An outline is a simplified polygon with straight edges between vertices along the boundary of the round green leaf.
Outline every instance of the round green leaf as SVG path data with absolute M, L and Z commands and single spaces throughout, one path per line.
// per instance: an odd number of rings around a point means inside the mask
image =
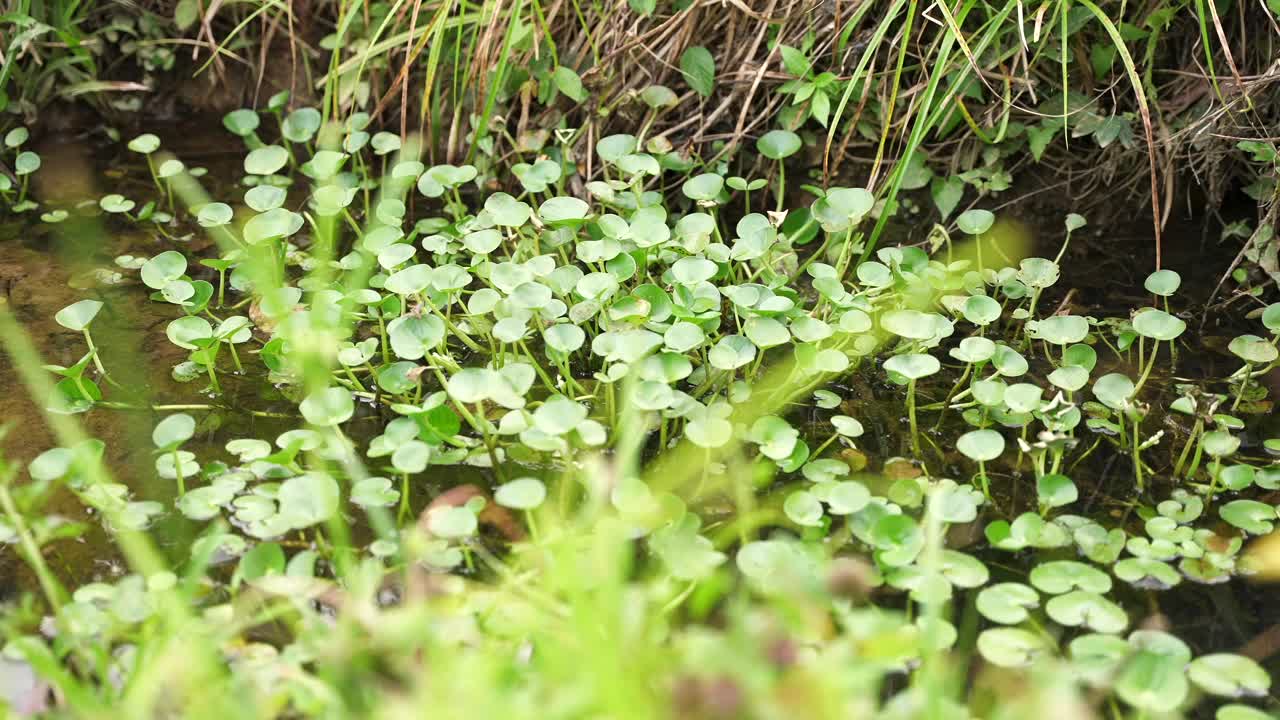
M 1159 341 L 1172 341 L 1182 334 L 1186 327 L 1186 322 L 1159 309 L 1147 309 L 1138 313 L 1133 320 L 1134 331 L 1143 336 Z
M 912 353 L 892 356 L 885 361 L 884 366 L 887 371 L 898 374 L 909 380 L 915 380 L 937 373 L 941 367 L 939 362 L 933 355 Z
M 797 491 L 788 495 L 784 502 L 783 509 L 788 518 L 798 525 L 805 526 L 820 526 L 823 513 L 822 504 L 812 493 L 805 491 Z
M 1022 583 L 1004 582 L 985 588 L 977 595 L 975 603 L 978 611 L 985 617 L 993 622 L 1008 625 L 1016 625 L 1029 618 L 1029 610 L 1039 607 L 1039 595 L 1034 589 Z
M 974 461 L 985 462 L 995 459 L 1003 452 L 1005 445 L 1005 440 L 999 432 L 987 429 L 981 429 L 968 432 L 958 438 L 956 448 L 963 454 Z
M 337 481 L 327 474 L 313 472 L 290 478 L 280 485 L 277 496 L 281 516 L 287 520 L 289 527 L 297 530 L 326 521 L 337 512 L 340 498 L 340 491 Z
M 127 146 L 131 151 L 143 154 L 150 154 L 156 151 L 160 146 L 160 139 L 155 135 L 150 133 L 146 133 L 136 137 L 129 142 Z
M 542 203 L 538 211 L 539 217 L 545 222 L 551 225 L 569 224 L 585 220 L 589 212 L 589 205 L 578 198 L 568 197 L 553 197 Z
M 1050 598 L 1045 605 L 1045 611 L 1054 621 L 1064 626 L 1089 628 L 1097 632 L 1113 634 L 1121 632 L 1128 626 L 1128 616 L 1121 607 L 1100 594 L 1078 590 Z
M 984 631 L 978 636 L 977 647 L 983 658 L 995 665 L 1007 668 L 1025 667 L 1031 665 L 1039 658 L 1049 655 L 1052 651 L 1048 642 L 1041 636 L 1019 628 L 992 628 Z
M 1268 364 L 1280 357 L 1280 351 L 1269 342 L 1255 335 L 1246 334 L 1234 338 L 1229 344 L 1228 349 L 1234 354 L 1246 362 L 1256 364 Z
M 1074 483 L 1069 477 L 1059 474 L 1048 474 L 1037 478 L 1037 494 L 1040 505 L 1051 507 L 1061 507 L 1075 502 L 1078 498 L 1078 491 Z
M 103 306 L 102 302 L 96 300 L 86 299 L 72 304 L 58 311 L 55 315 L 55 320 L 59 325 L 74 331 L 83 331 L 89 326 Z
M 1041 563 L 1030 572 L 1030 583 L 1043 592 L 1056 595 L 1075 590 L 1080 590 L 1102 595 L 1110 591 L 1112 584 L 1110 577 L 1104 572 L 1088 564 L 1070 560 L 1060 560 Z
M 984 295 L 975 295 L 966 298 L 963 308 L 963 314 L 966 320 L 980 326 L 986 326 L 998 320 L 1001 315 L 1001 306 L 997 301 Z
M 350 494 L 350 502 L 363 507 L 384 507 L 392 505 L 399 499 L 399 492 L 392 488 L 392 483 L 387 477 L 366 477 L 356 482 L 352 487 Z
M 1098 378 L 1093 385 L 1093 394 L 1105 405 L 1113 409 L 1122 409 L 1128 405 L 1135 390 L 1134 383 L 1126 375 L 1119 373 L 1110 373 Z
M 354 402 L 350 392 L 346 389 L 341 387 L 332 387 L 313 392 L 302 401 L 299 408 L 304 418 L 311 424 L 324 427 L 337 425 L 349 420 L 354 413 Z
M 288 163 L 289 155 L 286 149 L 277 145 L 269 145 L 254 149 L 246 156 L 243 165 L 246 173 L 254 175 L 270 175 L 279 171 Z
M 1087 337 L 1089 330 L 1089 325 L 1086 318 L 1073 315 L 1057 315 L 1030 324 L 1033 336 L 1056 345 L 1068 345 L 1081 342 Z
M 178 413 L 167 417 L 155 426 L 152 436 L 153 442 L 158 448 L 169 448 L 179 445 L 192 437 L 196 426 L 195 420 L 189 415 L 184 413 Z
M 255 111 L 247 109 L 239 109 L 224 115 L 223 124 L 233 134 L 243 137 L 251 135 L 260 125 L 260 119 Z
M 531 477 L 524 477 L 505 483 L 497 488 L 494 495 L 495 502 L 505 507 L 521 510 L 531 510 L 539 506 L 545 501 L 547 493 L 546 487 L 541 480 Z
M 234 216 L 233 209 L 227 204 L 218 202 L 214 202 L 203 205 L 197 214 L 197 222 L 203 227 L 209 228 L 223 226 L 229 224 L 232 220 Z
M 23 151 L 15 157 L 13 168 L 16 175 L 21 176 L 28 175 L 35 172 L 41 167 L 42 163 L 40 156 L 34 152 L 30 151 Z
M 969 209 L 956 218 L 957 227 L 963 232 L 970 235 L 980 235 L 990 229 L 996 219 L 990 211 L 982 209 Z
M 1264 535 L 1272 532 L 1277 516 L 1276 507 L 1259 501 L 1246 499 L 1237 499 L 1227 503 L 1219 508 L 1219 515 L 1227 522 L 1234 526 L 1254 535 Z
M 1152 294 L 1164 297 L 1172 296 L 1178 289 L 1182 281 L 1179 274 L 1172 270 L 1162 269 L 1153 272 L 1144 280 L 1144 288 Z
M 771 130 L 757 140 L 757 149 L 768 158 L 775 160 L 781 160 L 792 155 L 801 148 L 801 139 L 796 133 L 786 130 Z
M 682 192 L 685 196 L 695 201 L 706 202 L 714 201 L 722 191 L 724 184 L 723 176 L 713 173 L 704 173 L 690 178 L 683 183 Z
M 1131 656 L 1121 666 L 1114 684 L 1117 695 L 1125 702 L 1140 709 L 1157 713 L 1167 713 L 1178 707 L 1188 695 L 1188 683 L 1184 670 L 1185 660 L 1176 655 L 1144 649 Z

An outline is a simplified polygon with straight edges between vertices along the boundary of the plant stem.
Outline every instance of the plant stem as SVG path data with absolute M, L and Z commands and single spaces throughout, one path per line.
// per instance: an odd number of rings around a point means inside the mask
M 1139 493 L 1141 494 L 1145 492 L 1144 481 L 1142 473 L 1142 464 L 1140 456 L 1140 448 L 1141 442 L 1139 421 L 1136 414 L 1132 421 L 1133 425 L 1133 440 L 1132 455 L 1136 482 Z
M 357 387 L 361 391 L 366 391 L 365 387 L 359 380 L 352 370 L 350 366 L 343 365 L 343 368 L 348 377 Z
M 236 351 L 234 343 L 228 341 L 228 347 L 234 363 L 237 373 L 244 374 L 244 369 Z
M 1213 466 L 1210 471 L 1211 481 L 1210 486 L 1210 490 L 1206 506 L 1211 506 L 1215 498 L 1218 486 L 1221 470 L 1221 457 L 1215 456 Z
M 10 476 L 0 479 L 0 506 L 8 518 L 20 540 L 23 550 L 22 554 L 36 575 L 52 611 L 57 614 L 66 598 L 66 591 L 50 570 L 42 555 L 40 548 L 18 510 L 9 491 Z
M 157 189 L 162 193 L 164 192 L 164 186 L 157 174 L 151 154 L 149 152 L 146 156 L 148 167 L 154 183 Z
M 908 382 L 907 399 L 910 429 L 912 438 L 912 447 L 913 453 L 918 459 L 920 455 L 915 407 L 915 392 L 916 380 L 913 379 Z
M 1182 450 L 1175 464 L 1173 472 L 1173 476 L 1177 478 L 1181 472 L 1182 466 L 1187 457 L 1189 451 L 1198 438 L 1199 433 L 1203 430 L 1203 422 L 1198 416 L 1192 431 L 1184 445 Z
M 1187 470 L 1186 477 L 1191 479 L 1197 471 L 1203 452 L 1203 433 L 1196 444 L 1196 448 L 1192 456 L 1191 463 Z
M 378 314 L 377 317 L 379 326 L 380 340 L 380 347 L 384 365 L 390 365 L 390 353 L 387 337 L 385 320 L 381 309 L 377 309 Z
M 87 327 L 82 331 L 89 350 L 92 354 L 93 361 L 96 368 L 103 377 L 107 377 L 108 375 L 97 353 L 97 348 L 94 343 L 88 328 Z
M 518 340 L 517 343 L 524 353 L 531 361 L 531 365 L 547 387 L 549 391 L 554 393 L 559 390 L 554 382 L 536 359 L 523 340 Z
M 222 392 L 216 376 L 216 373 L 212 364 L 205 365 L 208 377 L 209 377 L 213 391 L 219 394 Z
M 1239 390 L 1238 390 L 1234 401 L 1231 407 L 1231 411 L 1235 412 L 1247 389 L 1252 367 L 1251 363 L 1247 362 L 1245 364 L 1244 371 Z
M 407 515 L 410 507 L 409 499 L 410 497 L 410 479 L 408 473 L 402 473 L 402 484 L 401 495 L 398 514 L 398 521 L 402 523 Z
M 174 463 L 174 469 L 179 490 L 180 495 L 184 495 L 186 493 L 185 488 L 185 480 L 181 465 L 181 459 L 178 453 L 177 446 L 172 451 L 172 455 Z
M 464 343 L 468 348 L 477 353 L 483 353 L 481 346 L 477 343 L 466 333 L 454 324 L 447 314 L 441 312 L 431 301 L 426 295 L 419 296 L 437 316 L 441 318 L 450 331 Z
M 834 433 L 815 450 L 811 452 L 810 457 L 815 458 L 820 457 L 822 452 L 834 442 L 839 437 L 839 433 Z
M 973 369 L 974 365 L 970 363 L 966 363 L 963 373 L 948 393 L 941 405 L 941 411 L 933 429 L 937 430 L 940 426 L 953 398 L 958 391 L 960 387 L 968 378 L 970 373 Z
M 780 159 L 778 163 L 779 173 L 779 180 L 777 196 L 777 211 L 780 212 L 785 208 L 785 162 Z
M 1141 390 L 1154 366 L 1158 355 L 1158 342 L 1156 347 L 1151 353 L 1151 355 L 1145 366 L 1143 371 L 1133 391 L 1133 396 L 1136 397 L 1138 392 Z M 1140 345 L 1140 357 L 1141 359 L 1142 350 Z

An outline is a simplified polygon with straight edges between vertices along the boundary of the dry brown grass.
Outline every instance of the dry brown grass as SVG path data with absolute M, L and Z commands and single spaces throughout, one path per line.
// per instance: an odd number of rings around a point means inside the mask
M 1056 4 L 1016 4 L 991 47 L 974 54 L 970 48 L 1000 5 L 986 4 L 958 22 L 965 41 L 943 61 L 937 55 L 963 2 L 944 8 L 921 1 L 908 32 L 901 13 L 879 43 L 872 40 L 877 25 L 895 5 L 844 0 L 691 0 L 678 10 L 662 1 L 653 16 L 641 16 L 623 0 L 395 0 L 381 5 L 363 1 L 276 0 L 245 3 L 199 0 L 198 21 L 172 41 L 182 57 L 173 84 L 188 104 L 211 111 L 261 103 L 275 90 L 290 89 L 298 104 L 318 104 L 325 96 L 325 77 L 331 67 L 361 67 L 364 94 L 329 98 L 338 114 L 363 109 L 382 127 L 427 133 L 434 161 L 460 161 L 473 152 L 474 118 L 495 98 L 489 123 L 496 162 L 515 162 L 537 152 L 557 128 L 577 131 L 573 147 L 586 176 L 595 171 L 588 148 L 605 135 L 647 127 L 647 135 L 698 161 L 727 157 L 746 147 L 745 160 L 754 161 L 752 139 L 779 123 L 779 112 L 793 101 L 776 90 L 792 78 L 781 62 L 778 45 L 806 46 L 816 71 L 860 82 L 830 132 L 811 120 L 805 125 L 819 150 L 804 159 L 827 177 L 851 175 L 873 187 L 886 181 L 924 107 L 930 78 L 969 73 L 976 95 L 934 98 L 934 107 L 951 106 L 970 120 L 930 131 L 922 145 L 936 168 L 956 172 L 972 166 L 1002 123 L 1031 125 L 1059 111 L 1045 104 L 1064 89 Z M 1162 222 L 1181 197 L 1179 183 L 1190 177 L 1215 203 L 1257 169 L 1235 145 L 1240 139 L 1277 139 L 1280 122 L 1280 25 L 1258 2 L 1237 2 L 1220 15 L 1212 2 L 1201 19 L 1195 4 L 1115 2 L 1100 5 L 1122 29 L 1152 33 L 1126 42 L 1142 77 L 1153 141 L 1101 148 L 1087 139 L 1053 142 L 1039 164 L 1085 188 L 1125 193 L 1137 203 L 1158 194 Z M 1087 98 L 1091 112 L 1139 118 L 1142 98 L 1116 62 L 1105 75 L 1095 76 L 1090 53 L 1110 42 L 1094 21 L 1068 36 L 1066 88 Z M 584 102 L 539 102 L 536 79 L 497 85 L 503 73 L 551 63 L 551 59 L 578 72 L 590 97 Z M 709 48 L 717 64 L 715 90 L 705 98 L 690 89 L 678 66 L 681 55 L 693 45 Z M 656 83 L 675 90 L 679 102 L 655 116 L 639 98 L 640 91 Z M 335 59 L 324 39 L 349 18 L 354 20 Z M 506 41 L 513 14 L 528 32 L 526 41 L 512 48 Z M 174 16 L 174 0 L 152 0 L 145 7 L 163 19 Z M 1032 163 L 1025 152 L 1008 163 L 1014 170 Z M 370 36 L 383 44 L 370 51 Z

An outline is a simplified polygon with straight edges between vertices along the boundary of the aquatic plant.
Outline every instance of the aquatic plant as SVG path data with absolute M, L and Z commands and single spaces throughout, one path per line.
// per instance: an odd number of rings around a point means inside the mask
M 62 423 L 58 442 L 28 466 L 39 490 L 16 492 L 0 467 L 1 540 L 21 543 L 62 634 L 50 640 L 16 620 L 7 647 L 58 687 L 68 710 L 89 714 L 120 703 L 149 715 L 164 705 L 195 715 L 352 714 L 403 692 L 417 708 L 440 683 L 460 689 L 448 703 L 516 716 L 568 696 L 586 714 L 654 716 L 708 703 L 702 684 L 710 667 L 759 708 L 785 708 L 791 667 L 814 679 L 802 696 L 889 717 L 931 704 L 960 716 L 979 707 L 947 660 L 974 651 L 992 666 L 1044 681 L 1080 703 L 1091 692 L 1134 718 L 1193 707 L 1203 693 L 1238 701 L 1267 692 L 1271 679 L 1251 659 L 1228 653 L 1195 654 L 1173 634 L 1140 628 L 1121 587 L 1154 591 L 1248 574 L 1244 538 L 1273 531 L 1278 509 L 1262 491 L 1280 486 L 1276 463 L 1240 449 L 1246 420 L 1217 412 L 1223 400 L 1176 387 L 1159 368 L 1187 327 L 1168 304 L 1179 284 L 1166 273 L 1146 282 L 1160 301 L 1119 319 L 1043 310 L 1062 275 L 1057 259 L 1001 256 L 989 239 L 995 214 L 967 209 L 956 224 L 974 243 L 973 260 L 872 243 L 867 223 L 888 212 L 866 188 L 827 187 L 791 226 L 781 216 L 731 210 L 723 167 L 672 169 L 636 135 L 603 136 L 595 149 L 602 173 L 573 195 L 578 165 L 549 157 L 528 163 L 496 189 L 476 165 L 424 165 L 411 139 L 369 133 L 361 122 L 324 124 L 320 111 L 275 109 L 279 144 L 252 110 L 223 118 L 246 145 L 242 197 L 206 198 L 189 172 L 174 175 L 175 221 L 214 240 L 207 250 L 165 238 L 154 256 L 116 263 L 150 290 L 170 343 L 186 353 L 173 375 L 191 383 L 191 403 L 140 405 L 104 395 L 89 369 L 105 377 L 89 327 L 102 305 L 86 299 L 59 312 L 57 322 L 83 335 L 90 352 L 71 369 L 19 362 L 31 387 L 52 391 L 51 412 L 165 413 L 151 429 L 154 475 L 173 491 L 113 481 L 97 444 Z M 65 593 L 40 550 L 60 540 L 43 502 L 59 486 L 93 509 L 133 570 Z M 1134 482 L 1110 498 L 1128 515 L 1080 514 L 1093 452 L 1133 464 Z M 173 509 L 195 528 L 175 569 L 159 562 L 148 534 Z M 1235 343 L 1241 385 L 1276 362 L 1255 339 Z M 233 408 L 240 378 L 269 385 L 278 408 Z M 1195 418 L 1180 449 L 1153 420 L 1152 405 L 1168 402 L 1171 418 Z M 6 309 L 0 333 L 19 359 L 33 356 Z M 955 526 L 982 529 L 982 551 L 947 545 Z M 123 222 L 144 222 L 123 195 L 97 202 Z M 850 381 L 889 396 L 889 411 L 854 398 Z M 194 658 L 174 679 L 170 660 L 179 645 Z M 281 628 L 268 644 L 249 634 L 271 620 Z M 1273 305 L 1259 315 L 1271 334 L 1280 320 Z M 778 135 L 777 160 L 800 149 Z M 972 601 L 974 626 L 953 614 Z M 670 99 L 651 91 L 653 118 Z M 1236 701 L 1223 715 L 1248 715 L 1250 706 Z M 426 676 L 421 661 L 450 657 Z M 264 429 L 242 417 L 282 421 Z M 457 482 L 475 472 L 484 486 Z

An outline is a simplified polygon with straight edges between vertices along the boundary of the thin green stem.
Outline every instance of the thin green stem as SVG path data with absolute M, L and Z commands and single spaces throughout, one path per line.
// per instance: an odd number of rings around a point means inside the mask
M 89 350 L 92 355 L 93 361 L 96 368 L 103 377 L 109 376 L 98 355 L 97 348 L 90 333 L 89 328 L 85 327 L 83 331 L 83 335 L 86 341 Z
M 908 382 L 907 395 L 909 422 L 912 440 L 911 439 L 913 453 L 918 459 L 920 455 L 917 424 L 915 406 L 915 396 L 916 380 L 913 379 Z
M 39 546 L 19 511 L 9 491 L 9 476 L 0 481 L 0 505 L 18 537 L 23 550 L 22 555 L 35 573 L 52 611 L 56 614 L 66 600 L 66 592 L 51 571 L 44 559 Z
M 174 470 L 179 490 L 179 495 L 185 495 L 185 479 L 182 467 L 181 459 L 178 448 L 174 447 L 172 451 L 172 455 L 174 466 Z
M 1246 362 L 1240 386 L 1237 392 L 1230 411 L 1235 412 L 1246 392 L 1251 375 L 1251 371 L 1252 367 L 1251 363 Z

